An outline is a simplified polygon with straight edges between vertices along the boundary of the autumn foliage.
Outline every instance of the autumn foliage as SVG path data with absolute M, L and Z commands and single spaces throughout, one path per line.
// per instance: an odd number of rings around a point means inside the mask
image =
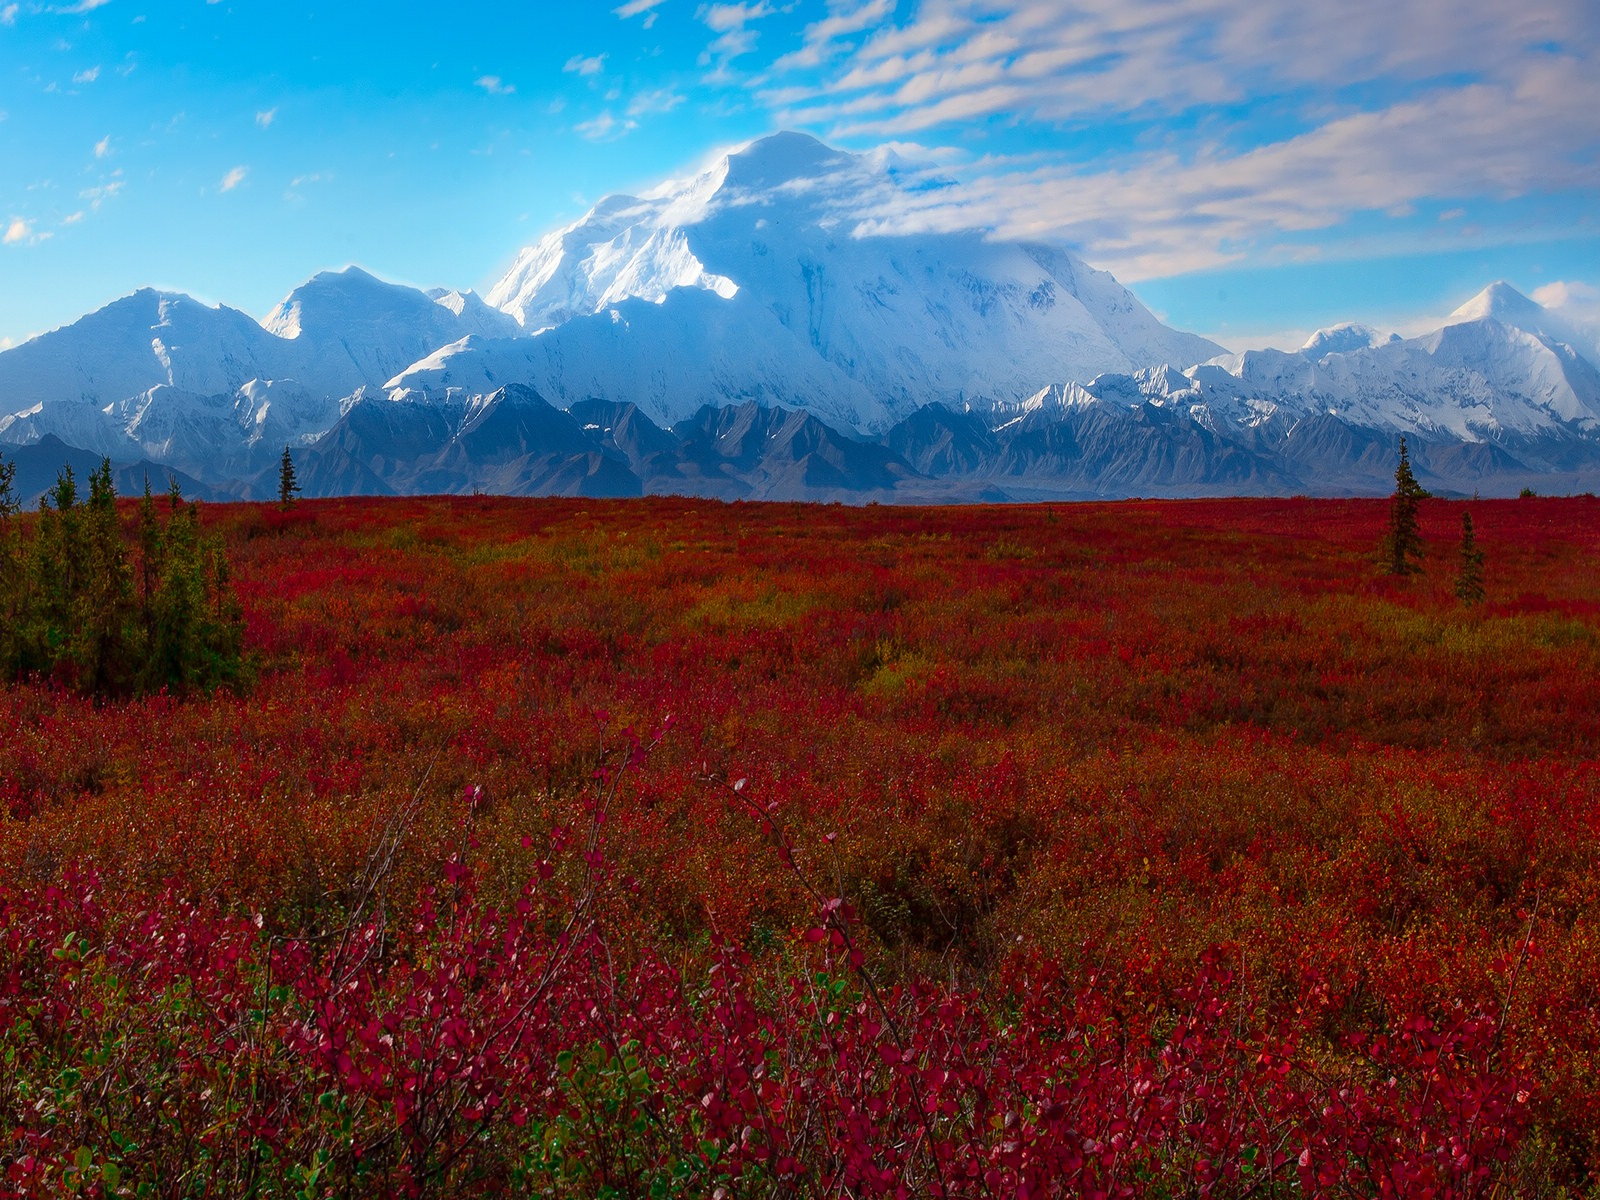
M 0 689 L 0 1179 L 16 1195 L 1088 1196 L 1489 1196 L 1587 1194 L 1600 1167 L 1593 1094 L 1600 1043 L 1600 502 L 1584 499 L 1474 503 L 1484 599 L 1464 605 L 1455 590 L 1461 506 L 1437 499 L 1417 506 L 1421 569 L 1397 576 L 1372 561 L 1389 516 L 1386 501 L 1241 501 L 919 509 L 465 498 L 206 507 L 202 520 L 227 550 L 254 686 L 99 703 L 44 678 Z

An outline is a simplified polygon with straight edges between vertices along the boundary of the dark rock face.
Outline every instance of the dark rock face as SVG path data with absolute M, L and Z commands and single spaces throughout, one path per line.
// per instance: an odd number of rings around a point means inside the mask
M 654 423 L 631 403 L 584 399 L 564 412 L 528 386 L 510 385 L 485 398 L 449 405 L 366 397 L 357 400 L 319 441 L 294 453 L 303 493 L 308 496 L 467 493 L 623 497 L 666 492 L 723 499 L 917 503 L 1213 495 L 1386 495 L 1392 490 L 1397 438 L 1326 413 L 1246 430 L 1219 430 L 1181 408 L 1116 399 L 1029 410 L 1006 420 L 930 404 L 870 441 L 835 429 L 809 413 L 748 403 L 703 409 L 669 430 Z M 1422 484 L 1440 495 L 1513 494 L 1526 486 L 1548 494 L 1600 490 L 1600 440 L 1567 430 L 1556 436 L 1477 442 L 1409 437 L 1413 466 Z M 239 459 L 219 453 L 209 471 L 185 459 L 185 470 L 145 460 L 113 464 L 119 492 L 137 494 L 146 474 L 159 492 L 176 476 L 186 495 L 201 498 L 269 498 L 276 494 L 276 465 L 241 468 Z M 99 464 L 100 456 L 51 436 L 0 451 L 18 464 L 18 496 L 32 505 L 67 463 L 82 477 Z

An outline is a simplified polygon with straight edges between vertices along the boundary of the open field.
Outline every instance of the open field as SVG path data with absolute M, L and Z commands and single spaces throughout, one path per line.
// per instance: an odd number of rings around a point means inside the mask
M 1398 580 L 1376 564 L 1386 501 L 1281 500 L 918 509 L 467 498 L 207 507 L 232 559 L 254 679 L 242 692 L 98 704 L 44 683 L 0 687 L 0 1173 L 22 1195 L 289 1195 L 534 1193 L 566 1196 L 977 1195 L 1584 1196 L 1600 1171 L 1600 931 L 1600 500 L 1472 502 L 1488 599 L 1465 607 L 1452 592 L 1463 504 L 1423 502 L 1424 574 Z

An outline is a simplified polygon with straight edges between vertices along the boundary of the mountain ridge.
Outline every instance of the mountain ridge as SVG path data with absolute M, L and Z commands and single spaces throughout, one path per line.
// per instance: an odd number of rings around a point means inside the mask
M 892 152 L 844 153 L 803 134 L 777 134 L 729 152 L 703 172 L 641 193 L 606 197 L 580 220 L 529 245 L 490 293 L 405 287 L 353 266 L 312 275 L 262 319 L 176 293 L 142 289 L 0 355 L 0 444 L 60 443 L 118 461 L 162 463 L 226 494 L 262 494 L 284 445 L 315 459 L 316 486 L 374 489 L 703 489 L 730 497 L 941 498 L 1288 489 L 1340 492 L 1384 487 L 1372 447 L 1410 436 L 1440 489 L 1511 488 L 1544 478 L 1586 483 L 1600 459 L 1600 353 L 1558 315 L 1499 280 L 1462 305 L 1437 331 L 1407 339 L 1349 322 L 1318 331 L 1298 349 L 1232 352 L 1164 325 L 1115 280 L 1058 246 L 994 240 L 979 232 L 891 235 L 862 213 L 942 183 Z M 725 453 L 730 429 L 745 452 Z

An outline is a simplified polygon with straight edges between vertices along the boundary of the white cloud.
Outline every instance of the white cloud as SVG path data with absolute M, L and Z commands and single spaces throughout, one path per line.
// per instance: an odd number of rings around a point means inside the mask
M 248 173 L 248 168 L 244 166 L 237 166 L 228 171 L 220 182 L 219 187 L 220 191 L 225 193 L 233 190 L 243 183 Z
M 623 136 L 637 127 L 637 122 L 632 119 L 619 118 L 607 111 L 592 119 L 578 124 L 573 128 L 583 137 L 592 141 L 603 141 L 614 140 Z
M 515 86 L 505 83 L 499 76 L 491 75 L 485 75 L 475 80 L 475 86 L 481 88 L 491 95 L 510 95 L 516 92 Z
M 1582 281 L 1556 281 L 1534 290 L 1530 297 L 1551 310 L 1568 310 L 1591 309 L 1600 314 L 1600 288 Z
M 13 3 L 0 8 L 0 25 L 11 26 L 15 24 L 17 16 L 20 10 L 19 4 Z
M 334 177 L 332 172 L 316 172 L 295 177 L 291 181 L 291 187 L 298 188 L 306 184 L 326 182 L 331 181 Z
M 8 246 L 19 245 L 33 245 L 49 239 L 52 235 L 49 231 L 39 232 L 30 220 L 14 216 L 5 226 L 4 233 L 0 237 L 0 243 Z
M 754 3 L 720 3 L 701 6 L 696 16 L 713 31 L 720 32 L 742 29 L 751 22 L 774 14 L 777 10 L 763 0 Z
M 94 154 L 97 159 L 104 159 L 109 155 L 111 139 L 109 134 L 94 145 Z
M 591 77 L 597 75 L 604 69 L 604 65 L 607 55 L 603 53 L 595 56 L 575 55 L 568 59 L 562 69 L 564 73 L 576 74 L 582 77 Z
M 277 106 L 267 110 L 259 111 L 255 114 L 255 121 L 258 126 L 263 129 L 270 128 L 274 122 L 278 111 Z
M 83 210 L 79 210 L 65 217 L 60 221 L 63 227 L 74 225 L 82 221 L 87 215 Z
M 80 71 L 74 74 L 72 78 L 74 84 L 84 85 L 94 83 L 98 78 L 101 72 L 101 67 L 97 66 Z
M 59 6 L 48 9 L 50 12 L 61 15 L 82 15 L 104 6 L 111 0 L 80 0 L 76 4 L 65 6 Z
M 1589 349 L 1600 350 L 1600 287 L 1581 281 L 1556 281 L 1533 290 L 1530 297 L 1564 319 L 1581 333 L 1587 334 L 1591 341 Z
M 646 13 L 650 14 L 648 20 L 653 20 L 656 14 L 652 11 L 660 6 L 666 0 L 628 0 L 628 2 L 613 10 L 614 14 L 620 18 L 627 19 Z

